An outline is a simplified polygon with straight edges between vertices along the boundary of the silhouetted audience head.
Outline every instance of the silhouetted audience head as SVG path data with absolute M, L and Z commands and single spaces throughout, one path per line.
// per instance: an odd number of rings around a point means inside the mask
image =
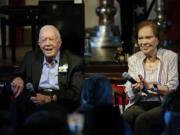
M 5 111 L 0 111 L 0 135 L 14 135 L 14 128 L 12 124 L 10 119 L 12 118 L 9 116 L 11 116 L 9 112 Z
M 86 135 L 125 135 L 125 129 L 124 122 L 121 116 L 118 108 L 116 106 L 116 108 L 111 105 L 98 105 L 86 113 L 85 118 L 85 123 L 84 130 L 83 134 Z
M 82 90 L 81 95 L 82 104 L 89 104 L 93 105 L 104 104 L 113 104 L 113 100 L 111 84 L 110 83 L 105 76 L 98 74 L 94 75 L 93 75 L 88 78 L 84 83 Z
M 180 100 L 180 88 L 179 88 L 174 92 L 170 93 L 164 97 L 163 101 L 161 105 L 161 109 L 162 113 L 165 113 L 167 111 L 171 111 L 180 112 L 180 108 L 179 104 Z
M 161 110 L 164 116 L 165 125 L 165 129 L 163 133 L 160 135 L 178 135 L 180 132 L 180 108 L 179 104 L 180 100 L 180 89 L 178 86 L 178 88 L 175 92 L 171 93 L 170 93 L 164 97 L 164 99 L 161 105 Z
M 32 135 L 40 135 L 38 134 L 45 135 L 68 135 L 70 134 L 67 122 L 67 115 L 63 112 L 52 112 L 44 111 L 41 111 L 34 113 L 27 118 L 23 124 L 22 129 L 20 132 L 21 134 Z
M 164 115 L 165 119 L 165 125 L 166 123 L 165 129 L 163 133 L 160 135 L 179 135 L 180 131 L 180 112 L 167 111 L 166 113 L 165 111 L 165 117 Z

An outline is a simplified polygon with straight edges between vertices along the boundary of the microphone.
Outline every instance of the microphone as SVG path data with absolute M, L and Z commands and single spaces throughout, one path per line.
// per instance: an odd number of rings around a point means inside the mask
M 36 96 L 36 91 L 35 93 L 34 88 L 32 83 L 28 82 L 26 85 L 26 90 L 29 91 L 32 96 Z
M 133 84 L 137 83 L 137 81 L 133 78 L 126 72 L 125 71 L 122 75 L 123 78 L 129 81 Z M 149 94 L 148 90 L 146 88 L 142 88 L 144 89 L 140 90 L 147 94 Z
M 125 71 L 122 75 L 123 78 L 129 81 L 133 84 L 137 83 L 137 81 L 133 78 L 126 72 Z

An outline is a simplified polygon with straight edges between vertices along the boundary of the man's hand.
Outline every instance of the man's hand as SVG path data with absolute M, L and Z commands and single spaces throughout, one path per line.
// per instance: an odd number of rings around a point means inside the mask
M 51 102 L 51 100 L 50 96 L 39 94 L 41 93 L 37 93 L 36 96 L 33 96 L 29 98 L 32 100 L 33 104 L 34 103 L 38 105 L 39 105 Z
M 19 96 L 22 91 L 23 91 L 24 87 L 24 80 L 23 82 L 22 78 L 18 77 L 14 79 L 11 84 L 11 88 L 13 92 L 15 95 L 15 97 Z

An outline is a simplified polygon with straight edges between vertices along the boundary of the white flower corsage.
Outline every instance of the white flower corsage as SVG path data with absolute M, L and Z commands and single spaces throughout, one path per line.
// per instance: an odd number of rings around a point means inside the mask
M 67 72 L 68 68 L 68 64 L 64 64 L 63 66 L 59 66 L 59 72 Z

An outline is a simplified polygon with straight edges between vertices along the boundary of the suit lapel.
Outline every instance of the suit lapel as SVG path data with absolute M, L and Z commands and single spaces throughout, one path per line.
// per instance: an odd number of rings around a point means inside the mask
M 35 84 L 36 89 L 38 89 L 38 87 L 41 75 L 43 66 L 44 55 L 42 53 L 38 56 L 37 57 L 37 58 L 33 64 L 32 67 L 32 80 L 34 81 L 33 84 Z
M 67 72 L 59 72 L 59 68 L 58 71 L 58 75 L 59 87 L 63 86 L 60 84 L 66 85 L 67 84 L 67 80 L 68 70 L 67 68 Z M 60 52 L 60 56 L 59 67 L 61 67 L 65 64 L 68 64 L 68 60 L 67 56 L 66 56 L 64 51 L 62 49 Z

